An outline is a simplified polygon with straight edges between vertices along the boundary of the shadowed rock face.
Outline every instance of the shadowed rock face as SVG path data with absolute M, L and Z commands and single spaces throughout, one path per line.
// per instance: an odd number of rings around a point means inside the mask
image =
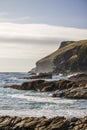
M 63 117 L 57 117 L 59 116 L 52 118 L 49 119 L 45 117 L 38 117 L 40 118 L 34 117 L 16 117 L 4 116 L 0 116 L 0 130 L 86 130 L 87 128 L 87 116 L 83 118 L 76 118 L 74 117 L 70 119 L 67 119 Z
M 46 60 L 40 63 L 38 61 L 36 64 L 36 73 L 46 73 L 54 71 L 53 70 L 53 66 L 54 66 L 53 62 L 50 61 L 50 60 Z
M 44 58 L 43 58 L 36 63 L 36 72 L 39 73 L 46 73 L 50 72 L 61 73 L 79 72 L 80 71 L 87 71 L 87 40 L 83 40 L 83 41 L 74 42 L 72 41 L 68 41 L 62 42 L 59 49 L 53 53 Z

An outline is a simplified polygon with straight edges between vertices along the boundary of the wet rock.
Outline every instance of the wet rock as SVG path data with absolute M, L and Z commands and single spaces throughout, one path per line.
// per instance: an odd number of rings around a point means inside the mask
M 17 85 L 7 86 L 14 89 L 23 90 L 32 90 L 36 91 L 41 90 L 42 86 L 45 81 L 43 80 L 34 80 L 36 81 L 26 82 L 25 82 L 21 85 Z
M 73 88 L 65 90 L 67 89 L 65 89 L 62 91 L 57 91 L 54 93 L 53 93 L 52 97 L 61 97 L 75 99 L 87 99 L 87 89 L 80 87 L 76 88 Z
M 79 99 L 87 99 L 87 85 L 82 84 L 81 82 L 75 81 L 66 80 L 52 81 L 39 80 L 35 80 L 30 82 L 25 82 L 21 85 L 13 85 L 8 87 L 20 90 L 30 90 L 44 92 L 49 92 L 54 91 L 53 97 L 62 97 L 66 98 Z
M 74 82 L 66 80 L 52 81 L 38 80 L 33 80 L 35 81 L 25 82 L 21 85 L 16 85 L 8 86 L 8 87 L 21 90 L 33 90 L 38 91 L 38 90 L 43 92 L 44 90 L 44 92 L 49 91 L 54 91 L 59 89 L 60 90 L 71 88 L 73 85 L 77 85 L 76 86 L 78 85 L 74 83 Z
M 80 73 L 78 73 L 78 74 L 69 78 L 69 80 L 77 82 L 79 82 L 81 86 L 86 86 L 87 82 L 87 72 L 82 73 L 84 72 Z

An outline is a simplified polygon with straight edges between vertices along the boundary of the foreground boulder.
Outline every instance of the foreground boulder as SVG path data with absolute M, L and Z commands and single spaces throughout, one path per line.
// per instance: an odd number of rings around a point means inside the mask
M 49 118 L 49 119 L 45 117 L 38 117 L 40 118 L 34 117 L 18 117 L 14 116 L 16 117 L 4 116 L 0 116 L 0 130 L 86 130 L 87 128 L 87 116 L 83 118 L 78 118 L 72 117 L 74 118 L 67 119 L 63 117 L 58 117 L 58 116 L 53 118 Z

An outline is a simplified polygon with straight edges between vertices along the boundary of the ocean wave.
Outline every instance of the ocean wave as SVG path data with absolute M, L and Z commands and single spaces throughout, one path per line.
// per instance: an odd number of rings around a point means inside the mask
M 59 98 L 46 97 L 42 97 L 41 93 L 40 96 L 40 97 L 30 95 L 18 94 L 11 94 L 7 95 L 13 98 L 16 98 L 25 99 L 29 101 L 36 102 L 47 102 L 59 104 L 57 103 L 61 104 L 65 103 L 64 104 L 70 103 L 68 104 L 72 104 L 76 101 L 78 100 L 63 99 Z

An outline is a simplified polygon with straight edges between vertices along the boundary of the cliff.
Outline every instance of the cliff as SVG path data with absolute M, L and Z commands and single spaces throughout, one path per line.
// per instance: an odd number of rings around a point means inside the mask
M 58 50 L 57 50 L 53 53 L 49 55 L 48 56 L 43 58 L 36 63 L 36 72 L 39 73 L 43 73 L 47 72 L 46 73 L 50 72 L 61 73 L 78 72 L 79 71 L 87 71 L 87 40 L 82 40 L 80 41 L 68 41 L 62 42 Z

